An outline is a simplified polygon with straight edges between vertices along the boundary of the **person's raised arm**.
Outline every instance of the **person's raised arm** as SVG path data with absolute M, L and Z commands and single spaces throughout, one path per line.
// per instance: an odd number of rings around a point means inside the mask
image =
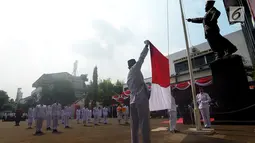
M 199 18 L 191 18 L 187 19 L 188 22 L 197 23 L 203 23 L 203 19 L 205 18 L 201 17 Z
M 135 68 L 140 70 L 142 66 L 142 65 L 144 62 L 144 60 L 148 53 L 148 49 L 149 51 L 148 47 L 150 43 L 150 41 L 146 40 L 144 43 L 146 44 L 140 55 L 140 56 L 136 64 L 135 63 Z

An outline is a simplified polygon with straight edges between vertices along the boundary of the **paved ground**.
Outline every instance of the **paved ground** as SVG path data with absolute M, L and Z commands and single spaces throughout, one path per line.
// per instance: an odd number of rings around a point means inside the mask
M 130 143 L 130 130 L 129 126 L 119 125 L 116 123 L 116 119 L 110 121 L 112 125 L 102 125 L 95 127 L 83 127 L 81 124 L 77 125 L 75 121 L 71 121 L 72 129 L 63 129 L 63 126 L 61 125 L 59 130 L 63 131 L 63 133 L 58 135 L 53 134 L 44 130 L 45 135 L 41 136 L 33 136 L 34 130 L 27 130 L 26 127 L 27 127 L 26 122 L 22 122 L 20 127 L 14 127 L 12 122 L 0 122 L 0 143 L 86 143 Z M 198 136 L 182 134 L 183 133 L 175 134 L 171 134 L 166 131 L 162 131 L 167 125 L 159 123 L 163 120 L 157 119 L 151 119 L 151 125 L 152 129 L 157 130 L 152 132 L 151 139 L 152 137 L 152 143 L 248 143 L 255 143 L 255 134 L 254 130 L 255 126 L 213 126 L 216 130 L 217 134 L 210 136 Z M 180 130 L 185 130 L 190 126 L 181 125 L 177 125 Z

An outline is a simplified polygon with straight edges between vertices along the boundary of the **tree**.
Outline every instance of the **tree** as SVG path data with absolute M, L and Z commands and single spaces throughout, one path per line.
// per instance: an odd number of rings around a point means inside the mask
M 62 105 L 69 105 L 73 103 L 76 99 L 74 89 L 71 82 L 64 80 L 57 80 L 59 81 L 55 81 L 53 85 L 54 85 L 54 88 L 52 90 L 52 100 L 50 101 L 57 101 Z
M 122 82 L 118 80 L 117 80 L 114 86 L 114 90 L 116 93 L 120 93 L 124 90 L 123 89 L 124 82 Z
M 92 83 L 92 87 L 90 88 L 92 88 L 93 100 L 98 101 L 98 69 L 96 65 L 93 71 L 93 75 L 92 79 L 93 79 Z
M 0 90 L 0 110 L 4 110 L 3 107 L 3 105 L 8 103 L 9 98 L 7 92 L 3 91 L 5 90 Z
M 45 104 L 46 105 L 53 104 L 54 101 L 53 100 L 54 97 L 53 96 L 52 89 L 48 86 L 44 86 L 43 88 L 42 86 L 41 98 L 39 99 L 39 103 Z M 31 98 L 35 100 L 32 101 L 32 100 L 29 102 L 34 102 L 37 100 L 34 98 Z M 53 86 L 54 88 L 54 85 Z
M 83 74 L 80 76 L 83 81 L 86 82 L 88 81 L 88 77 L 87 76 L 89 75 L 85 74 Z
M 52 87 L 54 88 L 50 88 L 49 86 L 42 87 L 42 95 L 39 101 L 39 103 L 45 104 L 47 105 L 52 104 L 56 101 L 57 101 L 62 105 L 69 105 L 73 103 L 76 99 L 74 90 L 71 82 L 70 82 L 66 80 L 57 80 L 53 82 Z
M 111 96 L 113 95 L 114 85 L 114 83 L 113 85 L 110 79 L 105 79 L 107 80 L 101 80 L 99 84 L 99 101 L 103 103 L 103 105 L 109 104 L 109 99 L 111 102 Z

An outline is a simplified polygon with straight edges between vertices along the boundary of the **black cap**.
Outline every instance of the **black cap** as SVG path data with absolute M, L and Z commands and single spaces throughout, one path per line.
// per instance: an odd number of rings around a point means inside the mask
M 131 68 L 136 62 L 136 60 L 135 59 L 131 59 L 129 60 L 128 61 L 128 67 Z

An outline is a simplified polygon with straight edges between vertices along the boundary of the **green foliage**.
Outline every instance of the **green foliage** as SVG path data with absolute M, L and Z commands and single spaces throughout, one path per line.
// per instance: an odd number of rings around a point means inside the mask
M 15 105 L 13 104 L 7 103 L 3 105 L 2 108 L 3 111 L 8 110 L 14 111 L 15 107 Z
M 92 88 L 91 91 L 92 89 L 93 98 L 92 99 L 96 101 L 100 100 L 99 99 L 98 90 L 98 69 L 96 65 L 93 71 L 93 75 L 92 80 L 93 78 L 92 85 L 90 88 Z
M 86 82 L 88 81 L 88 77 L 87 76 L 89 75 L 85 74 L 83 74 L 80 76 L 83 81 Z
M 76 99 L 74 90 L 72 85 L 73 84 L 68 81 L 64 80 L 56 80 L 58 81 L 54 81 L 52 85 L 53 85 L 53 87 L 52 89 L 46 86 L 47 87 L 42 87 L 42 95 L 39 102 L 40 103 L 48 105 L 48 104 L 52 104 L 56 101 L 57 101 L 62 105 L 69 105 L 73 103 Z
M 0 90 L 0 110 L 4 111 L 3 110 L 5 109 L 3 109 L 3 105 L 7 104 L 9 102 L 9 98 L 7 92 L 3 91 L 5 90 Z

